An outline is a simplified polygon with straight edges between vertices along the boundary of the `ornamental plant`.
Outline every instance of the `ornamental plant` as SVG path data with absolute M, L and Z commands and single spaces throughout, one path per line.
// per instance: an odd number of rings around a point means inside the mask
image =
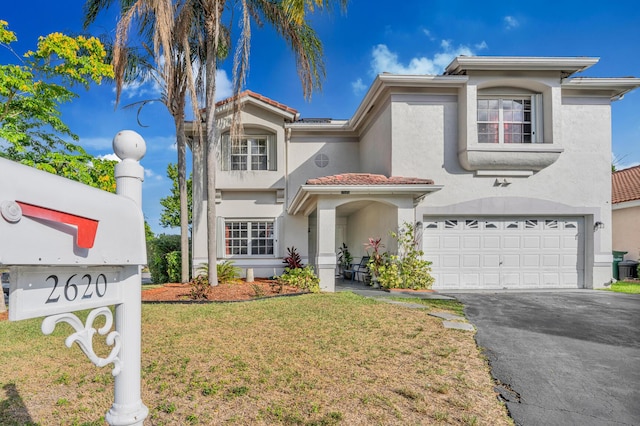
M 278 278 L 278 282 L 282 285 L 287 285 L 291 286 L 314 293 L 319 293 L 320 289 L 319 284 L 320 280 L 315 273 L 312 266 L 308 265 L 306 267 L 293 269 L 286 267 L 284 273 Z
M 287 268 L 292 269 L 296 269 L 304 267 L 300 256 L 296 248 L 293 246 L 287 249 L 288 255 L 283 259 L 283 263 L 285 263 Z
M 406 221 L 399 232 L 391 232 L 390 235 L 397 240 L 398 254 L 380 253 L 380 239 L 369 239 L 369 246 L 373 251 L 369 265 L 370 270 L 376 275 L 381 286 L 385 288 L 398 288 L 419 290 L 430 289 L 435 279 L 431 276 L 431 262 L 423 260 L 424 252 L 419 247 L 419 241 L 415 234 L 415 227 Z

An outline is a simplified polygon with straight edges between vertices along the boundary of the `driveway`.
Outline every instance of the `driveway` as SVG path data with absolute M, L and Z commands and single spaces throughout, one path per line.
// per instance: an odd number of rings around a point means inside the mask
M 497 389 L 505 400 L 512 417 L 518 425 L 640 425 L 640 296 L 589 290 L 560 292 L 492 292 L 452 294 L 465 305 L 466 317 L 477 327 L 476 344 L 484 349 L 491 366 L 492 373 L 498 384 Z

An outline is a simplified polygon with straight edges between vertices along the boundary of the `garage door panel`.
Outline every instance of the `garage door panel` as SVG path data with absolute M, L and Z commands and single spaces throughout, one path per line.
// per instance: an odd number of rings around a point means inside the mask
M 456 217 L 425 220 L 423 249 L 428 253 L 425 258 L 432 261 L 433 274 L 436 279 L 435 288 L 555 288 L 580 287 L 584 278 L 584 221 L 580 218 L 527 217 L 497 219 L 476 217 Z
M 440 237 L 428 235 L 424 237 L 423 250 L 424 248 L 425 252 L 434 251 L 440 248 L 440 243 L 441 239 L 439 238 Z
M 522 240 L 522 248 L 527 249 L 539 249 L 541 246 L 541 238 L 538 236 L 524 236 Z
M 463 241 L 462 248 L 467 249 L 478 249 L 481 247 L 480 243 L 481 239 L 480 236 L 468 236 L 470 237 L 465 236 L 464 238 L 463 236 Z
M 525 267 L 539 267 L 540 265 L 540 256 L 536 254 L 526 254 L 522 256 L 522 265 Z
M 458 255 L 443 255 L 442 258 L 442 266 L 448 268 L 458 268 L 460 265 L 460 256 Z
M 578 257 L 575 255 L 563 255 L 562 258 L 562 262 L 561 266 L 564 267 L 577 267 L 578 265 Z
M 500 266 L 500 255 L 498 254 L 486 254 L 482 256 L 482 266 L 486 268 L 496 268 Z
M 560 266 L 560 256 L 558 255 L 543 255 L 542 258 L 542 267 L 546 267 L 544 268 L 551 267 L 556 268 Z
M 520 255 L 518 254 L 504 254 L 502 257 L 502 265 L 500 265 L 504 268 L 518 268 L 521 266 L 520 261 Z
M 546 249 L 558 249 L 561 247 L 560 240 L 560 236 L 545 236 L 542 241 L 543 241 L 543 248 Z
M 449 249 L 456 249 L 460 248 L 461 244 L 460 243 L 460 237 L 456 236 L 446 236 L 442 238 L 442 248 Z
M 508 235 L 510 236 L 504 236 L 503 239 L 503 247 L 506 249 L 520 249 L 520 236 L 512 236 Z
M 461 265 L 465 268 L 478 268 L 481 266 L 480 261 L 480 255 L 470 254 L 466 254 L 462 256 L 463 261 Z

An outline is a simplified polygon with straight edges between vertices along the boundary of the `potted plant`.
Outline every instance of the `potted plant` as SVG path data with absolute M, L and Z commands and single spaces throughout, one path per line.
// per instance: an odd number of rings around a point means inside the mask
M 351 275 L 352 271 L 350 271 L 352 262 L 353 262 L 353 257 L 349 251 L 348 246 L 344 243 L 342 243 L 342 247 L 339 248 L 338 253 L 338 257 L 339 273 L 343 275 L 345 279 L 351 279 Z

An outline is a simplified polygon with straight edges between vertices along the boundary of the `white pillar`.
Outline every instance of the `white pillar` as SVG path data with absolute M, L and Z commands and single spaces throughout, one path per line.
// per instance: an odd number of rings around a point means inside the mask
M 122 345 L 119 356 L 121 363 L 121 371 L 114 379 L 114 403 L 106 415 L 106 421 L 111 425 L 142 425 L 148 414 L 148 409 L 141 400 L 141 266 L 124 267 L 123 276 L 122 297 L 123 303 L 116 305 L 115 310 L 116 315 L 115 322 L 116 331 L 120 334 Z M 122 161 L 115 166 L 116 194 L 133 199 L 141 209 L 142 195 L 142 183 L 144 179 L 144 169 L 138 162 L 144 155 L 146 151 L 146 143 L 140 135 L 133 131 L 125 130 L 120 132 L 114 137 L 113 144 L 114 152 Z
M 337 257 L 335 251 L 335 229 L 336 217 L 335 206 L 320 199 L 317 206 L 317 239 L 316 262 L 317 273 L 320 280 L 320 291 L 331 292 L 335 292 L 335 270 L 337 262 Z

